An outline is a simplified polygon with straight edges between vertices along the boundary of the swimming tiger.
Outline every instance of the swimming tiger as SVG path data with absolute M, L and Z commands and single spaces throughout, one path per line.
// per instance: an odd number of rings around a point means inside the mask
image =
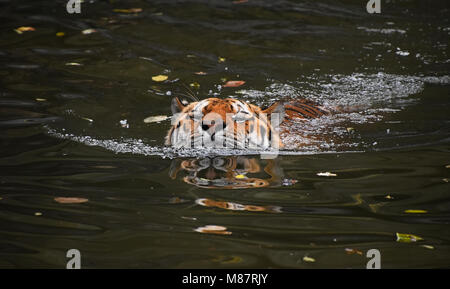
M 263 109 L 255 105 L 239 100 L 231 98 L 222 99 L 216 98 L 211 98 L 184 104 L 177 97 L 172 100 L 171 110 L 173 114 L 171 127 L 166 136 L 165 144 L 178 148 L 206 147 L 247 148 L 265 149 L 270 148 L 282 148 L 283 144 L 280 138 L 280 132 L 287 131 L 289 122 L 301 119 L 305 120 L 319 117 L 330 114 L 330 111 L 307 100 L 297 100 L 286 103 L 276 102 L 267 108 Z

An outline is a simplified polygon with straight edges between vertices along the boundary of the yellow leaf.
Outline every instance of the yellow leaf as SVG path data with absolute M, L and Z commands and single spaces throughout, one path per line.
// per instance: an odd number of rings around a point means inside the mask
M 417 209 L 416 210 L 412 209 L 407 209 L 409 210 L 405 210 L 404 213 L 420 213 L 418 214 L 423 213 L 427 213 L 427 210 L 423 210 Z
M 113 9 L 114 12 L 121 13 L 137 13 L 142 12 L 142 8 L 131 8 L 129 9 Z
M 35 98 L 36 101 L 43 102 L 47 100 L 44 98 Z
M 40 216 L 43 214 L 40 212 L 35 212 L 34 216 L 35 215 L 36 216 Z
M 393 199 L 395 198 L 389 195 L 386 195 L 385 198 L 388 199 Z
M 63 32 L 57 32 L 56 35 L 57 37 L 61 37 L 65 36 L 65 33 Z
M 237 175 L 234 177 L 237 179 L 243 179 L 247 178 L 245 175 L 241 174 Z
M 400 242 L 409 243 L 419 241 L 424 239 L 419 236 L 411 234 L 397 233 L 396 234 L 397 240 L 395 241 Z
M 200 84 L 197 82 L 192 82 L 194 83 L 190 83 L 190 86 L 196 89 L 199 89 L 200 88 Z
M 312 262 L 310 263 L 317 261 L 313 258 L 308 256 L 304 256 L 303 259 L 304 262 Z
M 200 72 L 194 72 L 194 74 L 199 75 L 203 75 L 201 76 L 206 75 L 207 75 L 207 73 L 202 71 L 198 71 Z
M 65 63 L 65 65 L 70 66 L 81 66 L 82 64 L 74 62 L 68 62 L 70 63 Z
M 346 129 L 348 133 L 354 132 L 355 129 L 352 127 L 347 127 Z
M 160 82 L 164 81 L 168 79 L 168 76 L 164 75 L 156 75 L 158 76 L 153 76 L 152 79 L 153 81 Z
M 222 57 L 218 57 L 218 62 L 221 63 L 226 61 L 226 58 Z
M 31 31 L 35 31 L 35 28 L 34 27 L 22 26 L 23 27 L 19 27 L 13 30 L 17 33 L 20 34 L 22 34 L 24 32 Z

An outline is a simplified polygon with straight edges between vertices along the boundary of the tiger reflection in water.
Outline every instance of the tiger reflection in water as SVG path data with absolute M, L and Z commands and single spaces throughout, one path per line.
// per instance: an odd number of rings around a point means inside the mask
M 256 157 L 236 156 L 221 156 L 212 158 L 192 159 L 174 160 L 171 165 L 169 172 L 170 178 L 175 179 L 181 171 L 186 175 L 181 179 L 186 183 L 200 188 L 213 189 L 244 189 L 281 186 L 283 182 L 283 172 L 276 159 L 269 159 L 263 169 L 260 164 L 260 160 Z M 204 198 L 200 198 L 195 201 L 199 205 L 210 207 L 215 207 L 229 210 L 242 211 L 252 211 L 281 212 L 281 208 L 276 206 L 264 206 L 248 205 L 230 202 L 218 201 Z

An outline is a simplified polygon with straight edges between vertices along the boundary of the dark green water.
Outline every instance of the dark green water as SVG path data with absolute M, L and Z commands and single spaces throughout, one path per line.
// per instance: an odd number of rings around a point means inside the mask
M 450 7 L 446 1 L 382 1 L 381 15 L 367 14 L 364 1 L 250 1 L 240 4 L 229 1 L 89 1 L 81 4 L 81 15 L 69 15 L 65 9 L 66 1 L 0 1 L 0 268 L 66 268 L 66 250 L 74 248 L 81 252 L 83 268 L 366 268 L 366 251 L 373 248 L 381 251 L 381 268 L 450 268 L 450 167 L 450 104 L 449 67 Z M 330 106 L 343 105 L 358 110 L 292 126 L 293 134 L 286 138 L 287 147 L 275 161 L 261 160 L 258 155 L 213 158 L 200 151 L 179 152 L 163 146 L 163 140 L 171 122 L 143 123 L 146 116 L 169 115 L 172 96 L 186 94 L 191 83 L 199 83 L 189 88 L 201 99 L 212 97 L 233 97 L 263 106 L 278 100 L 308 98 Z M 319 137 L 304 148 L 295 147 L 296 132 L 306 132 Z M 54 201 L 57 196 L 89 199 L 86 203 L 64 204 Z M 412 234 L 423 238 L 412 243 L 397 240 L 396 233 Z M 222 168 L 227 162 L 238 163 L 227 172 L 239 176 L 230 184 Z M 238 88 L 222 87 L 223 79 L 247 81 Z M 209 225 L 226 227 L 226 231 L 200 233 L 200 228 Z M 14 29 L 29 25 L 36 30 L 18 34 Z M 124 13 L 113 9 L 143 8 L 139 13 Z M 151 76 L 168 75 L 168 82 L 154 82 Z M 325 172 L 337 174 L 329 177 L 317 175 Z M 120 120 L 126 120 L 129 128 L 121 127 Z M 83 34 L 85 29 L 95 29 L 95 33 Z M 304 261 L 305 256 L 313 258 L 315 262 Z

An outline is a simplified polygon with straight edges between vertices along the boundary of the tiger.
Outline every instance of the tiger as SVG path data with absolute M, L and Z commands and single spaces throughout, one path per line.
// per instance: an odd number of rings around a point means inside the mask
M 172 125 L 165 138 L 165 145 L 177 148 L 220 147 L 244 149 L 245 148 L 265 149 L 272 148 L 283 148 L 284 145 L 280 137 L 280 132 L 287 132 L 290 122 L 294 121 L 311 119 L 329 115 L 331 111 L 310 101 L 303 99 L 287 102 L 276 102 L 264 109 L 245 101 L 232 98 L 221 99 L 217 98 L 209 98 L 189 103 L 183 102 L 176 96 L 172 101 L 171 107 L 172 115 Z

